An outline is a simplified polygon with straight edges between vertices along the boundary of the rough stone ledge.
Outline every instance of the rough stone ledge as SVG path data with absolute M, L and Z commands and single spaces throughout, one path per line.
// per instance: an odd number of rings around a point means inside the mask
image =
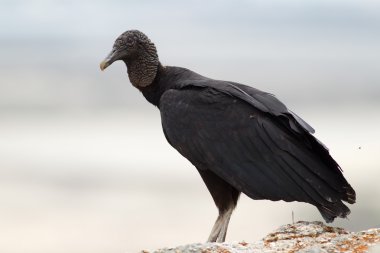
M 198 243 L 175 247 L 176 248 L 165 248 L 154 251 L 151 253 L 257 253 L 261 252 L 268 253 L 328 253 L 343 252 L 360 253 L 365 252 L 376 253 L 380 253 L 380 228 L 371 229 L 358 232 L 350 232 L 343 229 L 324 225 L 322 222 L 309 222 L 301 221 L 294 224 L 290 224 L 282 226 L 258 242 L 250 243 L 245 242 L 231 243 Z M 143 250 L 142 253 L 150 253 L 150 251 Z

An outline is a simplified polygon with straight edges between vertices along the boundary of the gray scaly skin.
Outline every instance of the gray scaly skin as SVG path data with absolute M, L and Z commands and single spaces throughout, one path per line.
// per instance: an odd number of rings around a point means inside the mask
M 146 35 L 136 30 L 130 30 L 120 35 L 116 40 L 114 44 L 113 49 L 111 52 L 101 64 L 101 69 L 103 70 L 116 60 L 123 60 L 127 66 L 128 75 L 132 85 L 138 88 L 143 88 L 149 86 L 154 80 L 157 74 L 158 68 L 160 64 L 155 46 Z

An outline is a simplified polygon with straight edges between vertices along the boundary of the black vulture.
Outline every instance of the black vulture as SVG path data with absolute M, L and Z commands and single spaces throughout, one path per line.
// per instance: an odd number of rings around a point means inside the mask
M 337 217 L 345 218 L 351 211 L 342 201 L 354 204 L 357 194 L 343 176 L 341 168 L 330 155 L 328 149 L 313 136 L 314 129 L 289 109 L 273 95 L 249 86 L 233 82 L 217 80 L 205 77 L 185 68 L 170 66 L 164 66 L 160 63 L 155 46 L 146 35 L 137 30 L 129 30 L 120 35 L 116 40 L 110 53 L 99 65 L 102 71 L 115 61 L 122 60 L 126 64 L 130 82 L 142 92 L 143 96 L 160 110 L 163 132 L 168 142 L 195 166 L 207 187 L 219 211 L 219 215 L 208 238 L 210 242 L 221 242 L 225 241 L 228 224 L 241 192 L 253 199 L 261 199 L 305 202 L 316 206 L 326 222 L 331 222 Z

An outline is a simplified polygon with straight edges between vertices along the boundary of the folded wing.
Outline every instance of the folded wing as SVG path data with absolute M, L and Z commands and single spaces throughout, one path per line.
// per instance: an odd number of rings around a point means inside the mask
M 193 85 L 189 84 L 178 90 L 170 90 L 164 93 L 160 101 L 160 108 L 164 133 L 170 144 L 199 169 L 211 170 L 237 189 L 254 199 L 262 199 L 307 202 L 317 206 L 326 220 L 330 221 L 337 216 L 344 217 L 349 213 L 349 209 L 341 201 L 355 202 L 355 192 L 344 178 L 338 165 L 331 157 L 326 149 L 310 134 L 312 127 L 303 124 L 301 120 L 292 118 L 292 114 L 287 118 L 283 112 L 286 108 L 282 103 L 278 105 L 277 112 L 274 106 L 268 107 L 268 98 L 264 98 L 260 101 L 236 85 L 215 85 L 211 87 L 204 85 Z

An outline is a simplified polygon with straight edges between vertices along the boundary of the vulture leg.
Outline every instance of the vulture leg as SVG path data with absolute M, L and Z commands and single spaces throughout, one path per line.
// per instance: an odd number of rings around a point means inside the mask
M 234 206 L 230 206 L 227 210 L 220 212 L 218 217 L 215 223 L 208 239 L 208 242 L 224 242 L 226 237 L 229 221 L 234 208 Z
M 240 192 L 223 180 L 218 176 L 212 172 L 208 170 L 198 170 L 209 191 L 212 196 L 215 203 L 219 211 L 219 215 L 213 227 L 207 242 L 224 242 L 226 237 L 229 222 L 230 218 L 239 198 Z

